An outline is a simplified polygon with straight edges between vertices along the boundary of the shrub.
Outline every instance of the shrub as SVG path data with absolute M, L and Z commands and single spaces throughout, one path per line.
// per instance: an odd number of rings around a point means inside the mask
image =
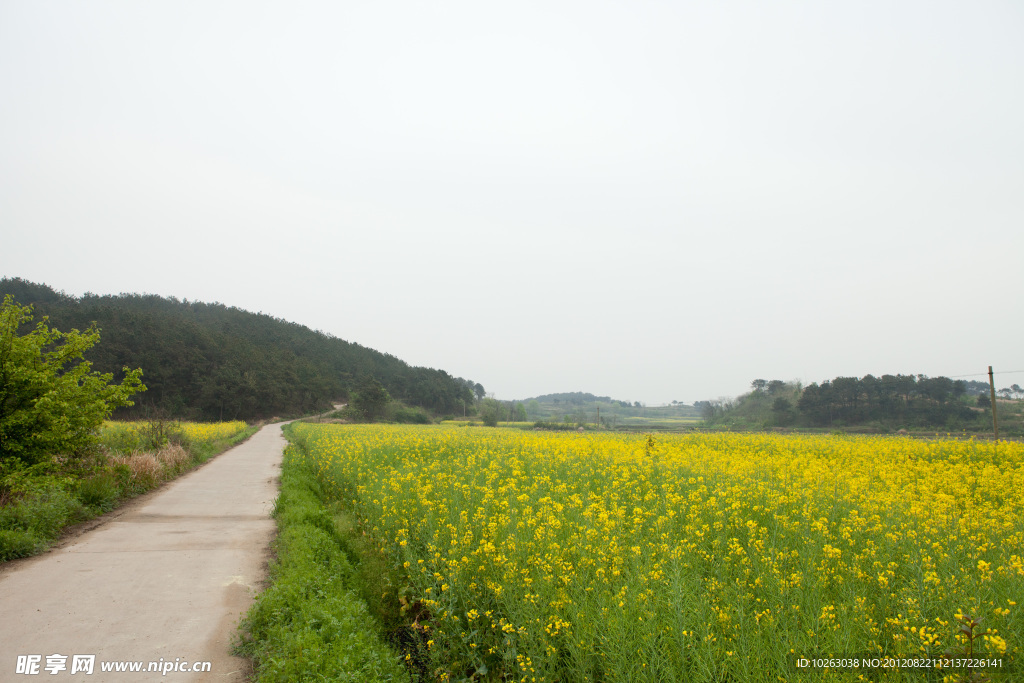
M 181 447 L 187 447 L 190 441 L 180 423 L 160 420 L 144 422 L 138 433 L 138 448 L 142 450 L 155 451 L 170 445 Z
M 432 424 L 431 418 L 424 409 L 417 407 L 412 408 L 399 405 L 393 411 L 391 417 L 391 421 L 398 423 L 409 424 Z
M 0 403 L 0 461 L 17 460 L 30 464 L 41 462 L 56 453 L 76 455 L 87 451 L 95 445 L 96 431 L 115 408 L 134 404 L 128 397 L 145 388 L 141 381 L 141 370 L 126 371 L 121 385 L 111 384 L 113 376 L 91 371 L 91 364 L 82 356 L 99 341 L 99 333 L 93 325 L 84 332 L 76 330 L 66 333 L 49 329 L 45 318 L 31 331 L 19 336 L 19 327 L 32 321 L 31 307 L 18 306 L 8 294 L 0 306 L 0 395 L 5 397 Z
M 66 524 L 85 518 L 87 511 L 79 500 L 63 489 L 54 486 L 29 494 L 13 504 L 0 508 L 0 530 L 17 531 L 24 532 L 34 537 L 38 543 L 44 543 L 54 539 Z
M 85 505 L 99 512 L 108 512 L 116 506 L 120 496 L 118 484 L 116 476 L 112 470 L 108 470 L 87 478 L 80 480 L 77 493 L 78 499 Z
M 35 553 L 41 544 L 39 540 L 30 533 L 20 530 L 0 529 L 0 562 L 18 558 L 30 556 Z

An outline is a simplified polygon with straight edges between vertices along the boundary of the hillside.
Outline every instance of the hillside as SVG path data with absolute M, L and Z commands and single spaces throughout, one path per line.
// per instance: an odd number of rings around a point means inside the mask
M 18 304 L 33 306 L 37 321 L 47 315 L 51 326 L 61 330 L 84 329 L 94 321 L 101 332 L 101 341 L 87 356 L 97 370 L 120 376 L 122 367 L 142 367 L 147 391 L 136 397 L 136 407 L 124 409 L 118 417 L 141 417 L 155 414 L 201 420 L 255 419 L 312 412 L 346 398 L 350 389 L 365 376 L 379 380 L 393 397 L 439 414 L 458 411 L 484 390 L 482 386 L 436 369 L 411 366 L 396 357 L 291 322 L 215 303 L 191 302 L 151 295 L 135 294 L 69 296 L 48 286 L 13 277 L 0 280 L 0 298 L 10 293 Z

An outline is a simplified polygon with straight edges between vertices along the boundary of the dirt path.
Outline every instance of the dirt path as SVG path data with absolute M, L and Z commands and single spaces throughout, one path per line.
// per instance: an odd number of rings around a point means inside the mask
M 12 563 L 0 570 L 0 680 L 34 680 L 34 676 L 17 675 L 19 655 L 40 655 L 37 675 L 51 681 L 243 681 L 248 672 L 246 661 L 230 656 L 229 648 L 239 617 L 247 609 L 265 574 L 267 551 L 275 526 L 269 515 L 275 499 L 284 440 L 279 425 L 267 426 L 245 442 L 179 479 L 99 527 L 42 556 Z M 141 673 L 101 671 L 103 662 L 142 662 Z M 75 655 L 96 655 L 92 674 L 71 673 Z M 210 661 L 210 672 L 162 671 L 174 665 Z M 48 655 L 63 655 L 65 668 L 52 675 L 46 668 Z M 159 673 L 145 671 L 151 661 L 162 667 Z

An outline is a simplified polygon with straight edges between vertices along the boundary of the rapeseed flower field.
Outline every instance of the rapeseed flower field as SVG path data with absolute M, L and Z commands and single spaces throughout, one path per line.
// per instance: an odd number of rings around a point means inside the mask
M 590 433 L 549 433 L 479 428 L 298 424 L 292 433 L 324 485 L 353 511 L 403 579 L 399 590 L 419 628 L 425 626 L 436 680 L 607 681 L 778 681 L 810 679 L 792 665 L 797 656 L 884 654 L 917 657 L 948 651 L 1018 658 L 1024 627 L 1019 604 L 1024 594 L 1024 444 L 831 435 L 707 434 L 646 436 Z M 923 680 L 921 671 L 905 670 L 814 672 L 813 680 Z M 962 672 L 929 674 L 927 680 L 967 680 Z
M 176 422 L 166 423 L 168 430 L 179 431 L 192 443 L 209 443 L 234 436 L 248 428 L 244 420 L 212 423 Z M 129 443 L 148 432 L 152 432 L 154 423 L 147 421 L 105 421 L 102 426 L 100 432 L 100 442 L 123 443 Z

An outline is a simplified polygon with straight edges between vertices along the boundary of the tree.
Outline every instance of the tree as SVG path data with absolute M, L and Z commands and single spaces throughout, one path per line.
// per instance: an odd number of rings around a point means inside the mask
M 527 405 L 527 411 L 530 417 L 537 418 L 540 414 L 540 404 L 536 399 L 531 399 Z
M 133 405 L 130 396 L 147 388 L 141 382 L 142 370 L 123 368 L 124 378 L 120 384 L 112 384 L 113 374 L 94 372 L 82 355 L 100 341 L 99 331 L 94 324 L 82 332 L 75 330 L 65 333 L 49 328 L 46 316 L 31 331 L 19 336 L 19 327 L 33 321 L 32 307 L 19 306 L 9 294 L 0 306 L 0 464 L 18 460 L 26 464 L 34 464 L 56 454 L 70 456 L 81 455 L 95 444 L 96 430 L 115 408 Z
M 768 381 L 763 379 L 756 379 L 752 381 L 751 386 L 752 390 L 757 393 L 763 393 L 766 389 L 768 385 Z
M 486 398 L 481 403 L 480 412 L 481 418 L 486 426 L 496 427 L 499 421 L 504 419 L 505 413 L 505 408 L 501 402 L 493 398 Z
M 827 381 L 820 385 L 813 383 L 804 389 L 797 403 L 798 410 L 811 425 L 822 426 L 830 423 L 832 414 L 831 395 L 831 384 Z
M 708 421 L 712 420 L 720 414 L 720 406 L 718 401 L 695 401 L 694 406 L 699 412 L 703 420 Z
M 387 405 L 391 399 L 385 387 L 373 377 L 368 376 L 361 380 L 355 394 L 350 400 L 350 406 L 365 419 L 369 421 L 376 420 L 384 414 Z
M 772 402 L 772 411 L 775 424 L 781 426 L 785 426 L 791 423 L 793 408 L 792 404 L 787 398 L 779 396 Z

